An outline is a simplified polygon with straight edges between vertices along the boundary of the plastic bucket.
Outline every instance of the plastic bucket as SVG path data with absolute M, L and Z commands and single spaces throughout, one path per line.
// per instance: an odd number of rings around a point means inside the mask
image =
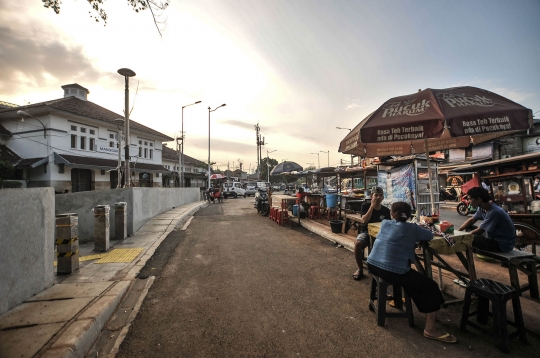
M 337 205 L 337 194 L 326 194 L 326 203 L 328 208 L 335 208 Z
M 297 216 L 298 214 L 298 205 L 294 205 L 293 204 L 292 209 L 293 216 Z
M 343 220 L 330 220 L 329 222 L 330 224 L 332 233 L 342 233 Z

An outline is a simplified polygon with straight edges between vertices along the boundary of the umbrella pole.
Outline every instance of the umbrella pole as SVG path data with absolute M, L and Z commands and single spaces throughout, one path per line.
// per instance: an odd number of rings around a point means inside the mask
M 429 153 L 428 150 L 428 143 L 427 139 L 424 139 L 425 149 L 427 162 L 428 172 L 429 186 L 430 192 L 431 210 L 431 214 L 435 214 L 435 207 L 433 191 L 432 184 L 433 183 L 432 179 Z

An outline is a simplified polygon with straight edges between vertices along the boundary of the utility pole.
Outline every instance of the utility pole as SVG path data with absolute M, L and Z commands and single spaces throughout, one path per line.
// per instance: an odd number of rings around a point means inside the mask
M 264 138 L 263 136 L 261 141 L 261 137 L 259 123 L 255 125 L 256 133 L 257 154 L 257 176 L 260 181 L 261 168 L 262 154 L 262 146 L 266 145 L 265 144 L 264 142 Z

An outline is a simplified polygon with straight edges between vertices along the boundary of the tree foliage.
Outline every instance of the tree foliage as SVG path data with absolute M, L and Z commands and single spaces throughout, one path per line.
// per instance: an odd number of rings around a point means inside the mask
M 260 174 L 261 180 L 266 180 L 268 177 L 268 171 L 270 171 L 278 164 L 277 160 L 272 158 L 268 158 L 268 165 L 267 164 L 267 157 L 263 157 L 261 163 Z
M 161 11 L 165 10 L 168 6 L 171 0 L 127 0 L 129 6 L 137 13 L 141 11 L 148 10 L 151 12 L 154 22 L 158 31 L 161 35 L 160 27 L 158 27 L 166 22 L 164 21 L 158 20 Z M 95 19 L 96 22 L 103 21 L 105 26 L 107 22 L 108 16 L 103 6 L 105 0 L 86 0 L 93 9 L 94 13 L 90 12 L 90 17 Z M 52 9 L 56 14 L 60 14 L 61 0 L 42 0 L 44 7 Z

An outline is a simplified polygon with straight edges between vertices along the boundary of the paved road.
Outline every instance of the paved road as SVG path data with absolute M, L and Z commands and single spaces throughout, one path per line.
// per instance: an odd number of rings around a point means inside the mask
M 197 213 L 186 231 L 174 231 L 156 252 L 157 258 L 170 255 L 165 250 L 174 250 L 168 260 L 150 260 L 144 271 L 155 275 L 156 279 L 147 296 L 136 319 L 121 346 L 118 357 L 408 357 L 503 356 L 489 339 L 477 332 L 461 333 L 458 329 L 461 306 L 455 306 L 441 310 L 439 317 L 441 327 L 458 336 L 459 344 L 449 345 L 425 339 L 422 335 L 424 316 L 415 311 L 416 328 L 409 328 L 405 319 L 388 319 L 386 328 L 377 327 L 373 313 L 367 309 L 369 280 L 353 281 L 350 276 L 354 269 L 353 254 L 301 228 L 281 228 L 271 221 L 258 215 L 251 205 L 252 199 L 228 199 L 222 204 L 213 204 Z M 511 343 L 512 354 L 534 356 L 540 347 L 539 338 L 530 336 L 531 345 L 525 346 L 518 341 Z

